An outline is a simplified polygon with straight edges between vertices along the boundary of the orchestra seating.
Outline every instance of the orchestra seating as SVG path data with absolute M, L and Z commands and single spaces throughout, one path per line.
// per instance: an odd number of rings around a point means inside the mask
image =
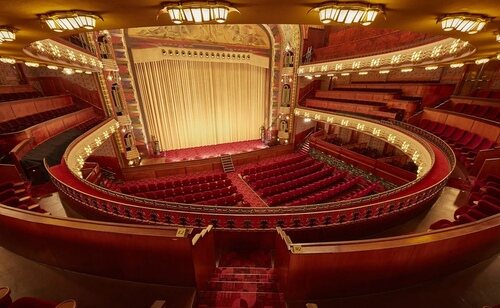
M 353 177 L 344 171 L 338 171 L 332 167 L 324 166 L 326 165 L 313 159 L 308 155 L 302 154 L 297 156 L 280 161 L 267 164 L 260 166 L 243 169 L 242 172 L 243 178 L 254 191 L 271 206 L 284 205 L 295 206 L 327 202 L 336 199 L 342 200 L 362 197 L 367 195 L 373 191 L 378 185 L 371 185 L 361 186 L 361 189 L 355 189 L 356 185 L 367 181 L 359 177 Z
M 500 100 L 489 100 L 477 98 L 466 98 L 452 97 L 438 108 L 442 109 L 455 112 L 468 115 L 493 121 L 500 122 Z
M 422 119 L 417 126 L 436 135 L 448 143 L 453 150 L 458 160 L 462 162 L 468 170 L 474 163 L 476 157 L 481 150 L 485 150 L 493 148 L 495 146 L 495 142 L 484 137 L 467 130 L 464 130 L 458 127 L 450 126 L 446 124 L 425 119 Z
M 475 187 L 479 191 L 471 193 L 471 197 L 469 200 L 469 204 L 459 207 L 455 212 L 453 221 L 442 219 L 432 224 L 429 229 L 433 230 L 440 229 L 454 226 L 476 221 L 500 213 L 500 178 L 496 176 L 488 176 L 486 180 L 480 183 L 476 183 Z
M 221 173 L 222 174 L 204 175 L 181 179 L 172 180 L 160 178 L 137 181 L 130 181 L 117 187 L 122 193 L 144 198 L 180 203 L 228 206 L 234 206 L 243 201 L 243 195 L 237 192 L 236 187 L 232 185 L 231 180 L 227 178 L 227 174 Z
M 30 185 L 25 182 L 5 182 L 0 185 L 0 203 L 9 206 L 21 209 L 46 214 L 44 213 L 48 213 L 40 207 L 36 200 L 31 197 L 30 192 Z
M 25 129 L 29 127 L 49 120 L 54 118 L 74 112 L 80 110 L 79 106 L 73 105 L 63 107 L 43 112 L 29 115 L 23 117 L 19 117 L 11 120 L 0 123 L 0 134 L 10 133 L 20 131 Z

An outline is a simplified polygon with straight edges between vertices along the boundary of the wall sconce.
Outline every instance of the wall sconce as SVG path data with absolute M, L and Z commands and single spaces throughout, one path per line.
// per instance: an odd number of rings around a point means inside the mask
M 179 2 L 166 2 L 162 3 L 163 8 L 160 10 L 160 14 L 167 13 L 174 24 L 181 24 L 185 22 L 197 23 L 206 22 L 213 22 L 222 23 L 226 22 L 228 14 L 231 12 L 240 12 L 229 3 L 224 1 L 181 1 Z
M 28 67 L 32 67 L 36 68 L 40 66 L 40 64 L 36 62 L 25 62 L 24 64 Z
M 384 9 L 383 5 L 375 4 L 371 4 L 363 2 L 339 2 L 328 2 L 312 9 L 319 12 L 319 17 L 321 22 L 327 24 L 333 21 L 335 22 L 348 24 L 357 23 L 367 26 L 373 22 L 379 13 L 384 13 Z
M 16 60 L 12 58 L 7 58 L 1 57 L 0 60 L 0 62 L 7 64 L 15 64 L 16 62 Z
M 61 32 L 71 30 L 82 29 L 86 29 L 90 30 L 95 28 L 97 18 L 102 20 L 101 17 L 91 12 L 81 11 L 70 11 L 64 12 L 58 11 L 56 12 L 52 12 L 42 15 L 40 15 L 40 19 L 47 24 L 50 29 L 56 32 Z
M 450 68 L 460 68 L 464 66 L 464 63 L 452 63 L 451 65 L 450 63 Z
M 441 26 L 444 31 L 450 31 L 454 30 L 462 32 L 466 32 L 469 34 L 474 34 L 482 30 L 487 23 L 493 19 L 483 15 L 478 15 L 462 13 L 457 13 L 442 16 L 438 18 L 437 22 L 441 22 Z
M 475 60 L 475 64 L 478 65 L 485 64 L 489 62 L 491 60 L 488 58 L 483 58 Z

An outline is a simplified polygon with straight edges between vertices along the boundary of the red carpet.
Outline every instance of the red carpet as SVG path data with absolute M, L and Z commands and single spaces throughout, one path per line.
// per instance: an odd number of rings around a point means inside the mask
M 219 267 L 251 267 L 268 268 L 272 267 L 272 257 L 269 251 L 257 250 L 242 250 L 238 251 L 234 250 L 225 252 L 221 255 L 219 262 Z
M 231 181 L 233 185 L 237 188 L 238 193 L 241 193 L 243 196 L 243 200 L 251 207 L 267 207 L 267 205 L 244 181 L 240 178 L 238 173 L 232 172 L 234 173 L 228 173 L 228 177 Z
M 240 153 L 253 151 L 261 149 L 267 148 L 267 146 L 261 142 L 260 138 L 259 140 L 253 140 L 229 143 L 214 145 L 204 146 L 182 149 L 167 151 L 162 152 L 161 155 L 166 158 L 165 161 L 168 162 L 172 162 L 186 160 L 190 160 L 203 159 L 213 157 L 217 157 L 223 154 L 229 154 L 231 155 Z

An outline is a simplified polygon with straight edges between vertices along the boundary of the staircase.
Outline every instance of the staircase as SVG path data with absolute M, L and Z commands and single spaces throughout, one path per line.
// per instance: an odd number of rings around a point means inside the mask
M 305 140 L 302 144 L 299 150 L 300 153 L 309 154 L 310 146 L 310 142 L 309 138 Z
M 259 308 L 285 308 L 286 306 L 283 293 L 279 293 L 276 276 L 273 268 L 261 267 L 217 267 L 214 273 L 208 283 L 207 289 L 198 293 L 197 304 L 198 308 L 250 307 Z
M 224 154 L 220 156 L 223 169 L 225 173 L 235 172 L 234 171 L 235 169 L 233 164 L 232 157 L 232 156 L 228 154 Z

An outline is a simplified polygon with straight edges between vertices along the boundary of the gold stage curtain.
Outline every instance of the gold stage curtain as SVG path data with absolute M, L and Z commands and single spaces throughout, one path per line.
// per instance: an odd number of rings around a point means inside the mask
M 265 109 L 268 101 L 266 92 L 267 69 L 244 63 L 208 62 L 170 59 L 164 60 L 135 63 L 136 78 L 142 101 L 143 108 L 150 135 L 154 135 L 159 139 L 162 150 L 168 150 L 248 140 L 260 139 L 260 127 L 264 124 Z

